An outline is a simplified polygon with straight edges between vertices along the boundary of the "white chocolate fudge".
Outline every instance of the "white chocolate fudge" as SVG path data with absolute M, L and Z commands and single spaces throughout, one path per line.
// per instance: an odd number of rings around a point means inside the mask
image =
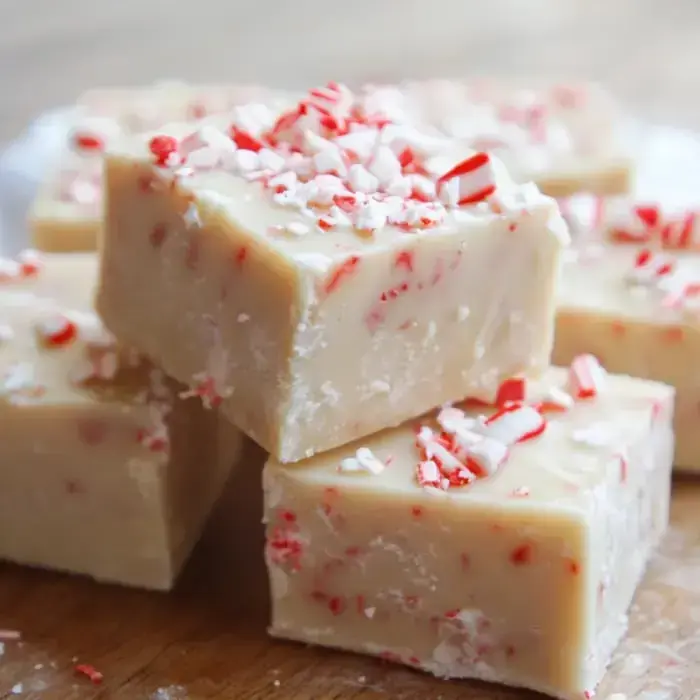
M 564 264 L 559 293 L 559 306 L 553 357 L 556 364 L 564 364 L 580 353 L 587 352 L 595 355 L 612 371 L 656 380 L 675 386 L 677 393 L 675 416 L 676 444 L 675 466 L 679 468 L 700 470 L 700 432 L 697 428 L 700 417 L 700 377 L 697 371 L 697 359 L 700 354 L 700 256 L 697 252 L 649 248 L 636 244 L 584 240 L 571 253 Z
M 195 119 L 230 110 L 235 104 L 252 99 L 259 89 L 249 86 L 193 86 L 177 83 L 164 83 L 142 88 L 93 90 L 81 96 L 76 107 L 77 113 L 76 124 L 69 132 L 64 152 L 57 166 L 41 186 L 30 213 L 30 228 L 33 246 L 40 250 L 52 252 L 92 251 L 96 249 L 102 218 L 103 191 L 102 172 L 102 154 L 112 141 L 122 135 L 152 129 L 170 120 Z
M 197 125 L 174 125 L 121 143 L 106 159 L 107 205 L 98 310 L 115 336 L 139 349 L 174 378 L 190 384 L 207 404 L 221 405 L 231 421 L 283 462 L 295 461 L 406 420 L 444 402 L 471 396 L 492 399 L 503 379 L 519 372 L 539 373 L 549 364 L 556 277 L 562 248 L 568 243 L 568 232 L 554 201 L 540 194 L 534 185 L 514 185 L 499 163 L 484 153 L 474 153 L 455 164 L 448 140 L 393 121 L 381 107 L 336 85 L 316 91 L 286 111 L 248 104 L 227 117 Z
M 483 79 L 463 82 L 451 81 L 429 81 L 409 84 L 401 91 L 391 87 L 376 88 L 391 95 L 394 114 L 407 113 L 458 139 L 471 148 L 490 151 L 502 159 L 512 176 L 519 182 L 535 182 L 542 191 L 554 197 L 565 197 L 580 192 L 608 195 L 626 194 L 630 189 L 633 169 L 631 158 L 622 144 L 620 111 L 612 98 L 597 85 L 583 83 L 563 84 L 544 84 L 540 81 L 516 83 Z
M 214 412 L 207 412 L 193 402 L 177 398 L 181 388 L 129 352 L 117 349 L 91 308 L 98 260 L 90 254 L 27 257 L 18 265 L 3 259 L 0 269 L 0 558 L 23 564 L 83 574 L 99 580 L 155 589 L 169 589 L 193 546 L 238 456 L 243 436 Z
M 583 372 L 572 365 L 572 386 L 563 369 L 552 369 L 526 392 L 526 403 L 511 403 L 487 418 L 472 410 L 448 409 L 291 466 L 269 459 L 263 475 L 267 529 L 266 559 L 270 576 L 273 636 L 364 653 L 408 665 L 445 678 L 471 678 L 530 688 L 566 700 L 590 698 L 626 628 L 626 612 L 649 558 L 667 524 L 671 472 L 673 389 L 658 383 L 607 374 L 595 366 Z

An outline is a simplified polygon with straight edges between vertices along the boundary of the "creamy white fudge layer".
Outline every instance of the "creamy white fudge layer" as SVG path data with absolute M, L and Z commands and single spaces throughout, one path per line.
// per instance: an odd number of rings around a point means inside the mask
M 239 454 L 243 436 L 232 427 L 194 402 L 177 397 L 182 388 L 133 354 L 118 348 L 91 308 L 98 262 L 93 254 L 38 256 L 25 255 L 21 261 L 0 260 L 0 531 L 0 558 L 19 563 L 85 574 L 99 580 L 157 589 L 168 589 L 190 551 Z
M 676 387 L 677 397 L 675 416 L 676 444 L 675 465 L 682 469 L 700 469 L 700 374 L 696 361 L 700 353 L 700 254 L 687 250 L 663 250 L 655 240 L 644 245 L 584 240 L 567 256 L 561 279 L 553 360 L 560 365 L 581 352 L 593 353 L 612 371 L 661 381 Z
M 69 132 L 64 152 L 56 168 L 43 184 L 30 212 L 30 227 L 33 245 L 40 250 L 55 252 L 91 251 L 96 249 L 102 220 L 103 198 L 102 156 L 110 143 L 126 134 L 153 129 L 171 120 L 197 119 L 229 110 L 236 104 L 252 99 L 260 90 L 251 86 L 194 86 L 173 82 L 140 88 L 92 90 L 81 96 L 76 106 L 77 115 L 75 127 Z
M 626 628 L 626 612 L 649 557 L 667 524 L 673 444 L 673 389 L 662 384 L 607 374 L 588 356 L 578 357 L 569 372 L 551 368 L 537 384 L 528 384 L 524 402 L 506 403 L 501 410 L 482 408 L 448 409 L 291 466 L 269 459 L 264 472 L 267 562 L 272 596 L 271 635 L 379 656 L 448 678 L 474 678 L 530 688 L 567 700 L 590 698 Z
M 109 328 L 122 340 L 132 343 L 176 379 L 192 384 L 208 403 L 219 405 L 235 424 L 281 461 L 294 461 L 398 423 L 447 401 L 472 396 L 491 398 L 504 378 L 522 371 L 537 373 L 547 366 L 551 349 L 554 290 L 561 249 L 568 243 L 568 233 L 554 201 L 540 194 L 534 185 L 514 185 L 500 163 L 481 151 L 455 161 L 456 141 L 391 120 L 391 107 L 333 84 L 289 105 L 250 104 L 196 126 L 181 124 L 123 142 L 107 158 L 107 213 L 98 307 Z

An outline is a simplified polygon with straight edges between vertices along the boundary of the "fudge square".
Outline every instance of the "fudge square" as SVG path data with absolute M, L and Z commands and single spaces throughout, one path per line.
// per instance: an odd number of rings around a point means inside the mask
M 624 146 L 621 131 L 622 120 L 620 109 L 611 96 L 598 85 L 586 83 L 545 83 L 536 80 L 512 82 L 490 79 L 463 81 L 436 80 L 412 83 L 402 92 L 396 88 L 379 87 L 374 90 L 394 91 L 394 111 L 405 110 L 477 150 L 489 150 L 502 159 L 514 178 L 521 182 L 534 181 L 543 192 L 554 197 L 565 197 L 581 192 L 609 196 L 629 193 L 633 172 L 632 161 Z
M 122 142 L 106 158 L 107 203 L 98 310 L 114 335 L 149 356 L 171 376 L 194 387 L 208 405 L 220 405 L 232 422 L 283 462 L 294 461 L 399 423 L 444 402 L 471 396 L 492 398 L 503 379 L 517 372 L 541 372 L 549 361 L 556 276 L 562 249 L 569 235 L 555 203 L 531 185 L 514 185 L 499 163 L 484 152 L 473 153 L 457 164 L 450 156 L 454 142 L 404 123 L 393 123 L 380 102 L 366 100 L 333 83 L 330 87 L 313 91 L 291 109 L 279 112 L 255 103 L 197 126 L 179 124 Z
M 626 612 L 646 564 L 667 523 L 671 471 L 673 389 L 659 383 L 606 374 L 590 356 L 580 356 L 568 371 L 553 368 L 525 391 L 526 402 L 509 402 L 499 410 L 447 408 L 438 413 L 291 466 L 269 459 L 263 475 L 267 529 L 266 559 L 270 576 L 273 636 L 375 655 L 449 678 L 472 678 L 531 688 L 566 700 L 590 698 L 626 628 Z
M 84 574 L 103 581 L 156 589 L 169 589 L 221 491 L 242 445 L 242 435 L 212 412 L 205 412 L 198 403 L 178 398 L 179 387 L 132 354 L 118 349 L 91 308 L 98 262 L 92 254 L 26 256 L 19 261 L 3 260 L 0 274 L 0 558 L 23 564 Z
M 102 168 L 102 154 L 112 141 L 121 135 L 152 129 L 170 120 L 193 119 L 229 110 L 237 103 L 253 99 L 260 90 L 252 86 L 193 86 L 176 82 L 168 82 L 140 88 L 108 88 L 91 90 L 80 97 L 76 106 L 77 115 L 74 126 L 68 132 L 63 154 L 47 179 L 42 183 L 29 215 L 30 231 L 33 245 L 40 250 L 52 252 L 92 251 L 96 249 L 102 218 L 103 191 Z
M 577 353 L 588 352 L 599 358 L 609 370 L 664 382 L 677 388 L 675 412 L 676 450 L 675 467 L 686 470 L 700 470 L 700 378 L 697 372 L 697 358 L 700 354 L 700 253 L 687 249 L 662 249 L 658 241 L 641 244 L 597 240 L 584 237 L 564 263 L 559 293 L 559 304 L 553 357 L 556 364 L 568 363 Z

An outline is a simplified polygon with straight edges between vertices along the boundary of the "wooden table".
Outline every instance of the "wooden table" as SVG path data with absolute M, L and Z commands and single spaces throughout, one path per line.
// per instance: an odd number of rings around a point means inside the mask
M 207 698 L 249 700 L 525 700 L 539 695 L 476 683 L 443 682 L 383 662 L 290 643 L 276 642 L 266 638 L 267 588 L 262 552 L 260 478 L 261 450 L 250 445 L 248 469 L 229 487 L 175 593 L 167 595 L 102 586 L 82 579 L 6 566 L 0 568 L 0 627 L 21 630 L 23 642 L 5 642 L 5 654 L 0 659 L 0 698 L 6 698 L 14 686 L 25 697 L 47 700 L 110 698 L 128 700 L 198 700 Z M 695 700 L 700 697 L 700 562 L 700 482 L 684 480 L 675 485 L 672 528 L 635 601 L 630 634 L 621 647 L 599 695 L 600 699 L 616 691 L 641 700 Z M 74 673 L 75 663 L 89 663 L 105 675 L 100 686 Z
M 4 0 L 0 28 L 0 141 L 15 137 L 39 111 L 71 101 L 81 90 L 100 84 L 137 84 L 167 77 L 204 81 L 241 80 L 293 86 L 333 78 L 349 80 L 513 72 L 584 75 L 604 81 L 639 115 L 700 128 L 700 53 L 697 49 L 700 5 L 696 0 L 674 0 L 673 4 L 644 0 L 617 0 L 605 3 L 563 3 L 559 0 L 500 0 L 488 3 L 466 1 L 356 0 L 337 16 L 318 0 L 282 3 L 271 0 L 199 0 L 195 3 L 130 0 L 109 3 L 86 0 Z M 249 470 L 224 499 L 175 593 L 166 596 L 97 585 L 85 580 L 0 565 L 0 627 L 21 630 L 22 642 L 5 642 L 0 662 L 0 700 L 10 696 L 63 700 L 96 698 L 174 700 L 205 698 L 270 699 L 523 700 L 534 695 L 480 684 L 438 682 L 413 672 L 363 658 L 266 639 L 267 601 L 259 501 L 259 451 L 251 446 Z M 671 531 L 635 602 L 630 633 L 619 651 L 599 698 L 617 692 L 643 700 L 690 700 L 700 697 L 700 482 L 680 479 L 675 486 Z M 76 662 L 91 663 L 105 675 L 99 686 L 73 673 Z

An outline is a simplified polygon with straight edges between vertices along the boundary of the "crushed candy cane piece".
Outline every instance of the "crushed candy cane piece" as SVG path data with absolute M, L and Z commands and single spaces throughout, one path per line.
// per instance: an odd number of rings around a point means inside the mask
M 90 680 L 93 684 L 97 685 L 101 684 L 104 678 L 103 674 L 90 664 L 80 663 L 75 666 L 74 669 L 77 674 L 84 676 Z
M 593 398 L 599 395 L 606 385 L 607 374 L 596 357 L 590 354 L 582 354 L 575 357 L 571 364 L 569 372 L 569 383 L 571 388 L 571 392 L 576 398 L 583 399 Z
M 442 480 L 442 476 L 440 471 L 436 462 L 432 460 L 426 460 L 420 462 L 417 467 L 417 471 L 416 475 L 418 483 L 422 486 L 427 486 L 440 487 Z
M 361 447 L 356 452 L 355 457 L 346 458 L 341 461 L 338 470 L 342 472 L 366 472 L 374 475 L 378 475 L 382 473 L 386 467 L 386 464 L 377 458 L 369 448 Z
M 57 313 L 49 317 L 43 319 L 36 324 L 36 330 L 42 342 L 46 347 L 53 348 L 60 348 L 68 346 L 75 341 L 78 336 L 78 327 L 74 322 L 61 313 Z
M 509 402 L 521 402 L 525 400 L 526 394 L 526 382 L 525 378 L 519 377 L 507 379 L 502 382 L 498 390 L 496 400 L 496 405 L 501 406 Z
M 486 199 L 496 192 L 496 178 L 490 157 L 487 153 L 479 152 L 463 161 L 437 179 L 438 190 L 443 192 L 443 200 L 449 206 L 463 206 L 477 203 Z
M 546 427 L 546 421 L 542 414 L 533 407 L 524 405 L 515 405 L 502 409 L 485 420 L 483 427 L 478 428 L 483 435 L 499 442 L 506 446 L 511 446 L 519 442 L 525 441 L 542 434 Z

